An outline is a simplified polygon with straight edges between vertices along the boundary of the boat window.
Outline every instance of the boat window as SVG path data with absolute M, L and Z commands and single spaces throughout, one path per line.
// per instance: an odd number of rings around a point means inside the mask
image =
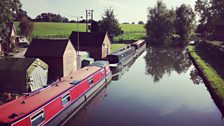
M 116 55 L 109 55 L 108 58 L 109 63 L 113 64 L 114 63 L 118 63 L 119 61 L 118 56 Z
M 70 100 L 70 94 L 69 93 L 67 94 L 64 96 L 63 95 L 62 102 L 63 106 L 65 106 Z
M 38 113 L 31 117 L 31 122 L 32 126 L 41 126 L 39 125 L 43 123 L 45 119 L 45 115 L 43 110 L 39 112 Z
M 90 78 L 88 79 L 89 85 L 92 85 L 94 82 L 93 78 Z

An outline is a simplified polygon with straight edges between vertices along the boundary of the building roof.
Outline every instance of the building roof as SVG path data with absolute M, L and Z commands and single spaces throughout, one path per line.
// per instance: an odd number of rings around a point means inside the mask
M 69 41 L 69 39 L 33 39 L 27 50 L 25 54 L 25 57 L 63 57 L 63 55 Z
M 40 67 L 45 71 L 47 72 L 48 66 L 48 65 L 39 59 L 37 58 L 23 58 L 5 57 L 1 57 L 0 60 L 0 92 L 8 91 L 12 92 L 21 93 L 29 92 L 31 90 L 32 91 L 40 88 L 46 84 L 43 80 L 42 83 L 38 83 L 30 85 L 27 81 L 27 76 L 32 76 L 33 78 L 33 80 L 38 80 L 42 78 L 42 77 L 47 78 L 44 73 L 39 71 L 41 70 L 38 68 L 39 69 L 35 72 L 35 76 L 37 74 L 39 75 L 38 78 L 32 75 L 33 71 L 36 70 L 36 67 Z M 37 72 L 38 70 L 38 74 Z
M 104 32 L 79 32 L 79 46 L 83 46 L 98 47 L 102 47 L 103 41 L 104 43 L 105 36 L 108 36 L 109 39 L 108 33 Z M 71 37 L 69 37 L 73 45 L 73 46 L 77 47 L 78 45 L 77 40 L 78 40 L 77 36 L 78 38 L 78 32 L 73 31 L 70 36 Z
M 11 57 L 13 58 L 5 57 L 1 57 L 0 60 L 0 71 L 5 71 L 3 70 L 8 71 L 27 71 L 27 69 L 38 59 L 36 58 L 17 58 Z

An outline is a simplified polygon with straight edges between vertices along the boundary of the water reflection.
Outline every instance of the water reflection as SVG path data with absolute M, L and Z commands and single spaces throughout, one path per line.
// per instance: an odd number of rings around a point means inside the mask
M 96 97 L 97 100 L 87 105 L 83 111 L 77 116 L 71 119 L 67 125 L 71 126 L 75 125 L 80 126 L 151 126 L 165 126 L 169 125 L 174 126 L 224 126 L 224 120 L 220 120 L 221 114 L 215 105 L 208 92 L 206 87 L 202 84 L 198 85 L 193 84 L 190 74 L 193 67 L 188 59 L 184 59 L 187 55 L 178 57 L 178 60 L 169 56 L 160 55 L 162 58 L 154 56 L 154 57 L 149 56 L 149 48 L 143 55 L 139 57 L 123 76 L 117 81 L 112 81 L 103 94 Z M 157 82 L 160 84 L 154 85 L 154 79 L 145 74 L 145 68 L 152 67 L 150 63 L 146 62 L 146 57 L 152 60 L 157 60 L 162 59 L 161 62 L 167 62 L 161 64 L 167 66 L 160 66 L 162 70 L 162 78 Z M 171 60 L 173 60 L 181 61 L 180 64 Z M 179 55 L 174 53 L 175 51 L 168 55 Z M 187 53 L 181 51 L 181 55 Z M 177 64 L 169 64 L 168 61 Z M 165 74 L 171 74 L 168 76 Z
M 112 80 L 115 81 L 119 81 L 117 80 L 121 79 L 122 76 L 128 71 L 129 71 L 130 67 L 134 64 L 135 60 L 136 59 L 134 59 L 130 61 L 127 65 L 120 69 L 112 69 L 112 73 L 113 75 Z
M 87 120 L 90 113 L 94 111 L 98 111 L 96 110 L 100 109 L 100 105 L 102 101 L 107 95 L 107 87 L 110 83 L 108 83 L 106 87 L 103 88 L 90 102 L 90 103 L 85 106 L 84 105 L 84 109 L 83 107 L 79 113 L 78 113 L 71 119 L 66 123 L 66 126 L 68 125 L 71 126 L 75 124 L 75 126 L 83 126 Z
M 145 58 L 146 66 L 146 74 L 152 75 L 154 82 L 158 82 L 163 78 L 164 74 L 168 74 L 169 75 L 172 71 L 176 71 L 179 75 L 180 74 L 187 71 L 191 65 L 191 62 L 188 57 L 187 52 L 184 48 L 172 48 L 160 47 L 156 47 L 156 48 L 151 46 L 146 49 L 146 54 Z
M 194 84 L 199 85 L 199 84 L 203 83 L 203 81 L 201 77 L 199 76 L 198 72 L 194 67 L 190 72 L 190 78 L 193 82 Z

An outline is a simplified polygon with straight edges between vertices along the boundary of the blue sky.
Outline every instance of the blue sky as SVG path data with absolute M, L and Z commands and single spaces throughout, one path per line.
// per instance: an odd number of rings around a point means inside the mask
M 101 19 L 101 17 L 105 9 L 110 8 L 110 7 L 114 9 L 116 17 L 117 17 L 120 23 L 127 22 L 137 22 L 141 20 L 145 22 L 147 19 L 147 8 L 155 6 L 157 0 L 19 0 L 21 1 L 23 5 L 23 9 L 27 11 L 29 16 L 33 17 L 34 18 L 38 15 L 43 12 L 50 12 L 63 15 L 64 16 L 69 18 L 70 19 L 74 18 L 74 16 L 85 16 L 85 10 L 88 9 L 93 9 L 94 11 L 94 19 L 97 20 Z M 175 8 L 183 3 L 191 5 L 193 7 L 195 3 L 196 0 L 163 0 L 166 4 L 168 8 L 172 8 L 171 7 Z

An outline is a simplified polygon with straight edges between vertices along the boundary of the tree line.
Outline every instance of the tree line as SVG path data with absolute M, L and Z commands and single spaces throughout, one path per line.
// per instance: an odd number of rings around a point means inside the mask
M 65 17 L 63 17 L 59 14 L 47 13 L 42 13 L 39 15 L 34 19 L 33 20 L 33 21 L 38 22 L 64 22 L 68 23 L 69 21 L 69 19 Z

